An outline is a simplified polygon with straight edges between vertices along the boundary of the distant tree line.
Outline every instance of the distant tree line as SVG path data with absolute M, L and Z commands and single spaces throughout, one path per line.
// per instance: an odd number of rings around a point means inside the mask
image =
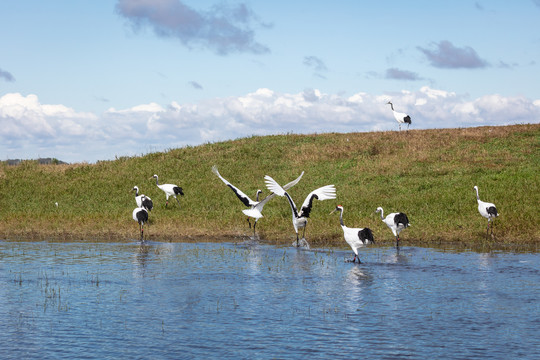
M 36 160 L 12 159 L 9 159 L 5 161 L 1 161 L 4 163 L 7 163 L 7 165 L 19 165 L 21 162 L 26 161 L 35 161 L 39 163 L 37 164 L 44 165 L 56 165 L 69 164 L 67 163 L 55 158 L 40 158 Z

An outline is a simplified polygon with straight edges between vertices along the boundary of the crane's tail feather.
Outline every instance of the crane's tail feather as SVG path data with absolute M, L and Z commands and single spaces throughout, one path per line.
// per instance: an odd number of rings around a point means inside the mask
M 274 179 L 267 175 L 264 178 L 268 190 L 274 193 L 279 196 L 285 196 L 285 191 Z

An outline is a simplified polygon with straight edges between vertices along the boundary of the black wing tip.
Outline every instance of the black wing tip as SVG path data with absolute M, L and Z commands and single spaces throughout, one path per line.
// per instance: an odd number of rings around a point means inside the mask
M 492 216 L 496 217 L 498 216 L 498 212 L 496 208 L 497 207 L 491 206 L 493 207 L 488 207 L 487 209 L 487 213 Z
M 358 234 L 359 237 L 362 242 L 362 243 L 366 244 L 370 242 L 372 243 L 376 243 L 375 242 L 373 235 L 373 233 L 370 228 L 365 228 L 361 230 L 360 230 Z
M 147 211 L 141 211 L 137 212 L 136 216 L 139 223 L 144 223 L 148 221 L 148 215 Z
M 409 220 L 406 214 L 401 212 L 397 214 L 396 215 L 394 219 L 394 220 L 396 224 L 402 224 L 406 227 L 409 226 Z

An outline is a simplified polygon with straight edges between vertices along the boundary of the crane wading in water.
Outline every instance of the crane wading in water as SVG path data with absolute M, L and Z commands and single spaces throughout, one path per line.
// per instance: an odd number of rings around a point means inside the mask
M 343 206 L 339 205 L 329 214 L 331 214 L 339 210 L 340 214 L 340 220 L 341 226 L 343 230 L 344 236 L 345 241 L 349 244 L 355 255 L 352 261 L 350 261 L 354 263 L 358 257 L 358 263 L 361 263 L 360 259 L 358 255 L 358 248 L 364 247 L 366 245 L 370 244 L 375 243 L 372 231 L 368 228 L 350 228 L 344 225 L 343 218 Z
M 144 224 L 148 222 L 148 213 L 146 209 L 141 207 L 136 207 L 133 211 L 132 215 L 134 220 L 138 222 L 140 231 L 141 241 L 144 241 Z
M 384 211 L 382 207 L 378 207 L 376 210 L 376 213 L 380 212 L 381 216 L 381 220 L 389 227 L 395 237 L 396 241 L 396 247 L 399 248 L 399 233 L 406 228 L 410 226 L 409 219 L 408 221 L 407 215 L 401 212 L 397 212 L 391 213 L 384 217 Z
M 213 173 L 221 179 L 235 194 L 245 206 L 250 208 L 241 211 L 248 217 L 247 220 L 249 225 L 251 229 L 250 217 L 254 218 L 255 220 L 253 227 L 254 237 L 255 235 L 255 228 L 257 223 L 259 219 L 263 217 L 262 212 L 264 206 L 269 200 L 273 198 L 276 194 L 272 193 L 264 198 L 263 200 L 259 201 L 259 195 L 262 191 L 259 189 L 256 194 L 256 201 L 254 201 L 242 191 L 221 176 L 216 165 L 215 164 L 212 168 Z M 298 183 L 303 176 L 304 172 L 302 172 L 299 177 L 284 186 L 287 190 L 292 187 Z
M 279 196 L 286 197 L 291 207 L 293 224 L 296 234 L 296 240 L 295 244 L 296 248 L 300 245 L 299 240 L 298 228 L 303 228 L 303 238 L 305 241 L 305 230 L 312 207 L 313 201 L 314 199 L 321 200 L 336 199 L 336 190 L 334 185 L 328 185 L 317 189 L 309 193 L 302 205 L 300 211 L 298 211 L 294 202 L 288 193 L 274 179 L 267 175 L 265 177 L 266 186 L 269 190 Z

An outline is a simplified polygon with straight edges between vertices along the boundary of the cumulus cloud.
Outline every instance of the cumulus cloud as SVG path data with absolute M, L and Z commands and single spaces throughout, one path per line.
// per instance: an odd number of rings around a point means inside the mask
M 15 80 L 15 79 L 12 74 L 7 71 L 5 71 L 0 68 L 0 79 L 2 79 L 8 82 L 14 82 Z
M 386 72 L 386 78 L 388 79 L 401 80 L 410 80 L 412 81 L 417 80 L 421 80 L 421 79 L 417 73 L 405 70 L 403 70 L 395 68 L 388 68 Z
M 260 22 L 255 14 L 244 3 L 233 6 L 223 5 L 215 6 L 209 11 L 199 11 L 190 7 L 180 0 L 118 0 L 116 7 L 118 13 L 125 18 L 137 29 L 147 27 L 151 27 L 157 36 L 176 39 L 189 48 L 196 47 L 208 48 L 220 55 L 248 52 L 258 54 L 269 53 L 269 48 L 255 41 L 255 33 L 252 27 L 252 23 L 263 26 L 267 26 Z
M 36 95 L 32 95 L 24 96 L 18 93 L 5 94 L 0 99 L 0 136 L 4 138 L 15 139 L 36 139 L 68 137 L 91 136 L 96 133 L 96 129 L 91 126 L 83 126 L 87 122 L 91 123 L 97 118 L 95 115 L 87 113 L 79 113 L 74 110 L 63 105 L 57 105 L 41 104 Z
M 281 93 L 265 88 L 240 96 L 208 99 L 197 103 L 183 103 L 173 102 L 164 106 L 156 103 L 141 104 L 125 109 L 110 109 L 100 115 L 81 113 L 62 105 L 41 104 L 36 95 L 7 94 L 0 98 L 0 156 L 18 158 L 44 156 L 52 156 L 68 162 L 103 160 L 125 155 L 140 155 L 144 153 L 177 147 L 225 140 L 248 136 L 293 133 L 309 133 L 396 130 L 397 126 L 387 101 L 392 100 L 397 111 L 406 112 L 412 117 L 412 127 L 417 129 L 487 125 L 503 125 L 521 123 L 540 123 L 540 99 L 531 100 L 524 97 L 509 97 L 493 94 L 474 99 L 452 92 L 424 86 L 416 91 L 404 91 L 396 93 L 372 94 L 361 92 L 347 96 L 324 93 L 317 89 L 307 89 L 298 93 Z M 26 155 L 30 151 L 37 151 Z
M 455 47 L 450 41 L 444 40 L 437 43 L 433 43 L 430 48 L 417 47 L 426 57 L 432 66 L 439 68 L 447 68 L 451 69 L 466 68 L 472 69 L 473 68 L 484 68 L 489 66 L 488 62 L 480 58 L 474 49 L 468 46 L 461 48 Z

